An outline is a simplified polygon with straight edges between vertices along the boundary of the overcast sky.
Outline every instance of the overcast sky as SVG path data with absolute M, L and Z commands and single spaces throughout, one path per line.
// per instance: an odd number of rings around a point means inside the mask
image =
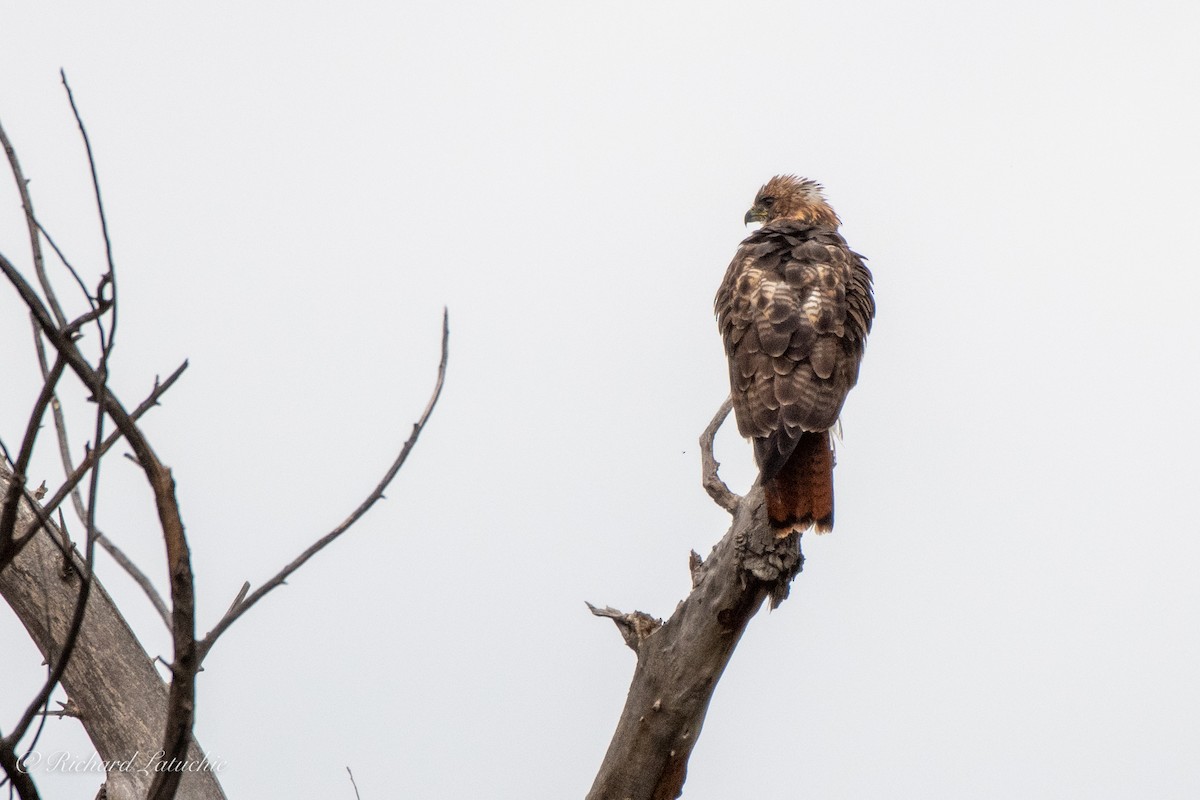
M 778 172 L 823 181 L 850 243 L 874 269 L 879 312 L 860 378 L 842 416 L 836 533 L 803 540 L 808 562 L 786 604 L 754 620 L 718 689 L 684 787 L 688 800 L 762 796 L 940 798 L 1191 798 L 1200 793 L 1200 549 L 1197 403 L 1200 15 L 1193 2 L 823 3 L 365 3 L 37 3 L 7 7 L 0 22 L 0 117 L 19 150 L 42 221 L 93 282 L 103 261 L 81 146 L 57 74 L 65 67 L 97 153 L 123 302 L 113 385 L 130 406 L 186 357 L 192 367 L 144 425 L 162 459 L 174 469 L 193 554 L 201 634 L 220 617 L 244 580 L 257 585 L 346 515 L 371 489 L 409 433 L 433 386 L 443 305 L 450 307 L 451 355 L 443 402 L 384 504 L 246 616 L 218 643 L 199 678 L 197 734 L 231 798 L 352 798 L 348 764 L 364 798 L 579 798 L 588 790 L 620 712 L 635 661 L 611 624 L 588 615 L 584 600 L 667 617 L 688 589 L 687 551 L 708 552 L 729 523 L 700 487 L 696 439 L 729 389 L 711 304 L 757 187 Z M 105 473 L 100 525 L 166 589 L 163 550 L 148 492 L 134 466 L 118 458 Z M 27 320 L 9 289 L 0 291 L 0 436 L 13 447 L 38 388 Z M 0 613 L 0 730 L 9 728 L 45 674 L 22 627 Z M 148 603 L 108 559 L 99 571 L 153 654 L 170 655 L 169 637 Z M 19 202 L 7 178 L 0 189 L 0 253 L 29 263 Z M 725 478 L 740 492 L 754 479 L 750 447 L 727 429 L 717 443 Z M 90 752 L 77 722 L 51 721 L 38 749 Z M 92 797 L 98 776 L 37 776 L 49 797 Z M 32 480 L 60 475 L 47 448 Z

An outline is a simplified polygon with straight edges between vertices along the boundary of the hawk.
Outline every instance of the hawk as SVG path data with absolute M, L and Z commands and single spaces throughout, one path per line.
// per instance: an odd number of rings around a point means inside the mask
M 838 230 L 841 221 L 825 199 L 821 185 L 813 181 L 787 175 L 774 177 L 760 189 L 744 221 L 765 223 L 742 242 L 716 294 L 715 310 L 728 361 L 733 407 L 741 435 L 752 439 L 771 528 L 781 537 L 815 527 L 818 533 L 833 530 L 833 454 L 831 435 L 849 390 L 855 385 L 875 311 L 871 274 L 860 255 L 850 250 Z

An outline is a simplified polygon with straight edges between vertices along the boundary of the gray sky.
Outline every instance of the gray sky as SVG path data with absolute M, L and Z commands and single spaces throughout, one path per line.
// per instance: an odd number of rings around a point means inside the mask
M 42 220 L 93 280 L 102 255 L 81 147 L 56 72 L 65 67 L 90 130 L 111 219 L 122 304 L 114 383 L 129 404 L 186 357 L 192 367 L 145 426 L 177 478 L 194 559 L 201 633 L 219 618 L 244 580 L 258 584 L 354 508 L 394 457 L 433 386 L 442 305 L 452 316 L 450 372 L 441 405 L 386 503 L 237 624 L 216 646 L 199 681 L 198 739 L 227 763 L 221 779 L 230 797 L 350 798 L 349 764 L 364 798 L 571 797 L 586 793 L 618 717 L 635 661 L 609 623 L 589 617 L 583 600 L 667 616 L 688 589 L 687 551 L 707 552 L 729 521 L 700 488 L 696 440 L 728 389 L 711 303 L 756 189 L 773 174 L 790 171 L 823 181 L 850 243 L 874 268 L 879 314 L 839 447 L 837 532 L 805 539 L 806 567 L 786 604 L 754 621 L 717 691 L 685 785 L 688 800 L 757 796 L 950 798 L 1195 797 L 1200 791 L 1200 610 L 1196 393 L 1200 112 L 1196 6 L 1186 2 L 924 3 L 633 4 L 251 3 L 41 3 L 4 11 L 0 114 L 22 157 Z M 122 459 L 106 471 L 101 525 L 165 587 L 162 547 L 143 479 Z M 0 436 L 17 442 L 37 387 L 27 325 L 9 289 L 0 293 Z M 40 659 L 11 614 L 0 614 L 0 727 L 8 728 L 41 679 Z M 131 584 L 106 560 L 100 570 L 153 653 L 169 654 L 168 634 Z M 728 429 L 717 442 L 725 478 L 740 492 L 754 479 L 750 448 Z M 0 250 L 28 260 L 17 196 L 6 179 L 0 204 Z M 89 752 L 76 722 L 52 722 L 39 749 Z M 91 797 L 96 776 L 38 776 L 50 797 Z M 37 467 L 55 483 L 50 449 Z

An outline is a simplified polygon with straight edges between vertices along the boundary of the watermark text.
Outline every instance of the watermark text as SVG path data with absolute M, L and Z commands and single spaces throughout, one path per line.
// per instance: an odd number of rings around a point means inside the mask
M 161 772 L 220 772 L 227 767 L 227 762 L 221 758 L 207 755 L 198 760 L 186 759 L 165 759 L 165 752 L 161 750 L 145 756 L 139 751 L 125 759 L 102 760 L 95 752 L 84 759 L 66 751 L 46 753 L 34 750 L 19 760 L 18 765 L 21 772 L 72 773 L 108 773 L 119 772 L 145 775 Z

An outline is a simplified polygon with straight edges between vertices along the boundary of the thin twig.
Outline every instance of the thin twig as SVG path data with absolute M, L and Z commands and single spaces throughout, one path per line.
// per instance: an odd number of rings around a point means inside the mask
M 375 503 L 383 497 L 383 493 L 404 464 L 426 424 L 440 396 L 444 382 L 448 356 L 448 310 L 444 310 L 441 353 L 436 382 L 428 403 L 396 459 L 372 492 L 341 524 L 319 539 L 265 583 L 240 602 L 235 601 L 227 613 L 198 644 L 198 665 L 202 662 L 219 636 L 235 621 L 265 595 L 285 582 L 287 578 L 318 552 L 340 536 L 360 519 Z
M 90 307 L 95 308 L 99 299 L 93 297 L 86 284 L 47 230 L 39 221 L 34 220 L 40 233 L 51 247 L 60 261 L 69 272 L 79 287 Z
M 86 475 L 97 459 L 103 457 L 124 435 L 118 430 L 107 437 L 99 447 L 92 449 L 45 504 L 45 508 L 52 511 L 64 500 L 68 493 L 72 492 Z M 189 361 L 184 361 L 161 385 L 156 378 L 155 387 L 147 397 L 134 411 L 129 413 L 129 419 L 136 422 L 148 411 L 158 404 L 158 400 L 177 380 L 188 367 Z
M 715 435 L 732 409 L 732 399 L 727 397 L 700 438 L 699 442 L 701 451 L 702 469 L 702 482 L 705 489 L 716 503 L 732 514 L 736 512 L 742 498 L 731 491 L 719 476 L 718 472 L 720 464 L 716 460 L 713 452 Z
M 133 561 L 98 528 L 95 533 L 97 543 L 124 569 L 142 590 L 163 620 L 167 628 L 171 627 L 170 613 L 154 585 Z M 70 453 L 69 436 L 61 406 L 56 396 L 52 402 L 51 408 L 58 441 L 60 458 L 66 475 L 70 477 L 75 470 Z M 161 385 L 156 377 L 154 392 L 130 415 L 135 421 L 147 410 L 157 404 L 157 399 L 178 377 L 187 366 L 186 362 L 169 377 L 166 385 Z M 39 364 L 45 380 L 50 375 L 41 334 L 34 319 L 34 338 Z M 75 511 L 81 521 L 86 520 L 86 513 L 81 495 L 76 484 L 70 491 Z M 120 438 L 120 432 L 116 430 L 93 456 L 100 457 Z M 85 467 L 80 473 L 80 479 L 88 473 Z
M 103 277 L 95 298 L 102 306 L 104 302 L 103 290 L 106 283 L 111 287 L 111 301 L 113 306 L 107 342 L 101 329 L 101 357 L 98 364 L 98 370 L 102 373 L 106 372 L 108 354 L 113 349 L 118 318 L 116 306 L 117 291 L 116 274 L 111 241 L 99 183 L 96 164 L 87 131 L 77 107 L 64 70 L 60 69 L 61 81 L 67 94 L 69 103 L 81 135 L 85 148 L 92 181 L 97 210 L 105 246 L 105 253 L 108 270 L 107 276 Z
M 17 460 L 13 465 L 13 478 L 6 491 L 0 511 L 0 564 L 6 564 L 14 547 L 18 502 L 25 491 L 28 467 L 45 412 L 54 396 L 54 390 L 64 371 L 65 360 L 60 356 L 50 370 L 28 421 Z
M 355 792 L 356 800 L 361 800 L 358 788 L 352 772 L 349 766 L 347 764 L 346 769 L 348 773 L 353 787 Z
M 69 697 L 66 701 L 56 701 L 61 708 L 51 711 L 47 709 L 44 713 L 45 716 L 54 716 L 61 719 L 66 717 L 75 718 L 82 718 L 79 709 Z
M 0 142 L 3 146 L 9 162 L 11 171 L 15 180 L 25 213 L 35 272 L 47 301 L 57 323 L 61 326 L 65 323 L 65 316 L 54 292 L 45 270 L 44 259 L 40 243 L 39 228 L 33 209 L 31 196 L 28 190 L 28 182 L 25 178 L 15 150 L 0 124 Z
M 251 588 L 251 584 L 247 581 L 242 586 L 227 610 L 226 615 L 233 614 L 245 598 Z
M 90 322 L 97 320 L 115 306 L 110 301 L 101 301 L 93 308 L 88 312 L 82 315 L 63 328 L 64 334 L 70 337 L 74 337 L 77 331 Z

